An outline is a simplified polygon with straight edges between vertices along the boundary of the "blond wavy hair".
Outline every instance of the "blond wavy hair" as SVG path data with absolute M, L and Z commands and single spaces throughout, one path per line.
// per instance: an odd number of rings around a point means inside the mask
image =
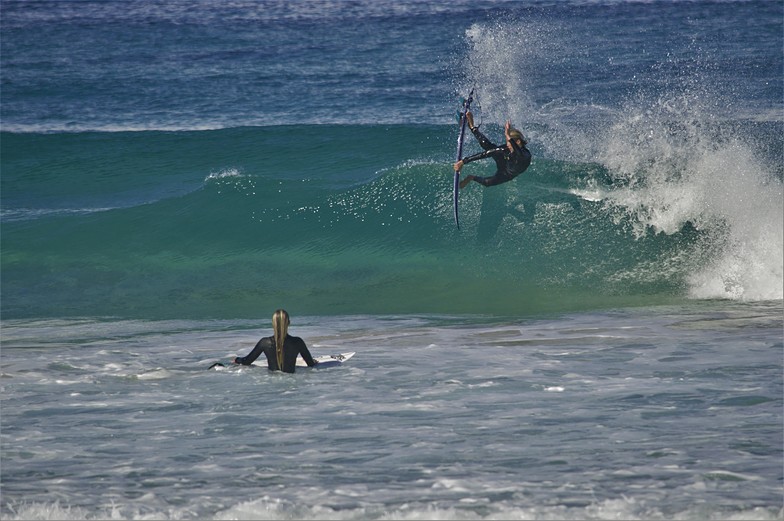
M 288 313 L 282 309 L 277 309 L 273 315 L 272 320 L 276 351 L 276 356 L 278 364 L 278 369 L 282 371 L 283 367 L 284 353 L 283 349 L 286 338 L 288 334 L 288 328 L 290 324 L 290 318 Z

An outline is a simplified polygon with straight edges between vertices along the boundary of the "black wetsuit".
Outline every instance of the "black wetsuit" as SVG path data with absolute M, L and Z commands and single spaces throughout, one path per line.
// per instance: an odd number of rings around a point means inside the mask
M 283 368 L 283 372 L 294 373 L 295 371 L 297 356 L 301 354 L 303 358 L 309 367 L 313 367 L 316 363 L 310 353 L 304 341 L 300 338 L 287 335 L 283 347 L 284 355 Z M 274 337 L 264 337 L 258 342 L 254 348 L 247 356 L 235 358 L 234 362 L 238 364 L 247 365 L 251 365 L 263 352 L 267 359 L 269 370 L 278 370 L 278 364 Z
M 499 146 L 491 142 L 475 127 L 472 131 L 484 151 L 463 159 L 464 164 L 489 157 L 491 157 L 496 161 L 497 171 L 492 177 L 484 177 L 474 176 L 473 179 L 477 182 L 485 186 L 493 186 L 510 181 L 523 172 L 529 167 L 532 157 L 530 152 L 525 146 L 521 147 L 513 140 L 512 145 L 514 150 L 510 152 L 507 146 Z

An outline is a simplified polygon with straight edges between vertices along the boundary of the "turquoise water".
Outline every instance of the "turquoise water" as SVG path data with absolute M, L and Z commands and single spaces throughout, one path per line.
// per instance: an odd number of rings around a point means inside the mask
M 28 206 L 6 211 L 4 261 L 4 311 L 12 316 L 47 315 L 92 315 L 104 313 L 155 318 L 177 316 L 253 317 L 259 309 L 281 302 L 303 313 L 475 312 L 478 300 L 489 300 L 489 313 L 510 313 L 591 305 L 591 292 L 601 289 L 627 303 L 642 295 L 671 300 L 681 294 L 688 265 L 654 274 L 676 256 L 700 243 L 700 235 L 636 239 L 629 227 L 614 224 L 602 205 L 570 193 L 571 187 L 599 182 L 606 172 L 595 166 L 539 160 L 525 181 L 483 194 L 476 190 L 463 194 L 464 230 L 456 230 L 451 219 L 451 176 L 444 155 L 451 129 L 443 127 L 340 127 L 320 136 L 312 156 L 296 157 L 296 135 L 325 133 L 316 126 L 167 134 L 8 135 L 6 160 L 27 157 L 31 148 L 57 149 L 66 172 L 51 173 L 52 159 L 25 160 L 17 183 L 14 169 L 6 170 L 4 193 L 10 198 L 29 199 Z M 635 271 L 641 261 L 654 265 L 628 288 L 611 280 L 620 271 Z M 68 191 L 75 192 L 67 207 L 56 207 Z M 432 135 L 441 143 L 420 145 Z M 54 202 L 42 211 L 41 201 Z
M 784 272 L 784 5 L 779 1 L 434 1 L 52 1 L 0 0 L 0 492 L 0 516 L 11 519 L 782 519 L 782 375 Z M 461 230 L 452 218 L 452 173 L 460 96 L 476 89 L 475 120 L 496 140 L 508 118 L 528 136 L 534 162 L 525 174 L 491 190 L 474 184 L 461 191 Z M 314 355 L 357 351 L 344 367 L 281 376 L 262 370 L 205 371 L 212 363 L 248 353 L 261 335 L 270 335 L 270 315 L 281 306 L 292 315 L 292 333 L 304 338 Z M 467 164 L 465 174 L 491 175 L 491 163 Z M 465 153 L 479 151 L 470 138 Z
M 777 298 L 781 295 L 780 227 L 768 222 L 748 236 L 747 229 L 781 214 L 781 183 L 755 164 L 736 165 L 727 173 L 714 170 L 715 151 L 703 151 L 695 158 L 670 157 L 662 160 L 708 162 L 701 170 L 660 174 L 657 163 L 630 179 L 597 162 L 563 161 L 540 156 L 522 179 L 494 190 L 466 189 L 462 195 L 463 230 L 456 230 L 451 218 L 451 180 L 449 160 L 453 130 L 446 126 L 331 126 L 308 125 L 167 133 L 149 131 L 130 133 L 10 134 L 3 136 L 4 157 L 3 194 L 9 204 L 3 207 L 3 313 L 10 317 L 111 315 L 154 319 L 180 317 L 249 318 L 279 302 L 299 313 L 486 313 L 508 315 L 677 302 L 703 290 L 711 297 Z M 736 183 L 745 200 L 723 200 Z M 717 259 L 729 262 L 730 273 L 715 272 Z M 308 136 L 305 154 L 300 149 L 299 136 Z M 492 173 L 485 164 L 475 171 Z

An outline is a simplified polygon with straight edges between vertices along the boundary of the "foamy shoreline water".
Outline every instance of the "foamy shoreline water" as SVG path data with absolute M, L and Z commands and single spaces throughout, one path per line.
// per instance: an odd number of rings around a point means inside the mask
M 294 317 L 293 329 L 309 342 L 313 354 L 358 351 L 345 366 L 281 376 L 251 367 L 208 372 L 209 363 L 247 352 L 265 330 L 264 321 L 12 321 L 4 325 L 2 380 L 4 403 L 25 403 L 24 408 L 3 407 L 3 517 L 7 519 L 192 518 L 410 519 L 587 518 L 776 519 L 781 517 L 781 379 L 781 305 L 716 304 L 577 314 L 519 320 L 484 317 Z

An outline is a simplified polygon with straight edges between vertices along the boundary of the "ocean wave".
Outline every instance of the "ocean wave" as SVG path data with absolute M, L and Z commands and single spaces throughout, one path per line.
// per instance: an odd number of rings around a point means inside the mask
M 99 208 L 6 208 L 0 209 L 0 221 L 6 222 L 23 221 L 37 219 L 47 217 L 64 217 L 78 215 L 85 215 L 95 213 L 105 212 L 117 209 L 117 207 L 101 207 Z
M 126 124 L 119 124 L 113 121 L 97 122 L 60 123 L 42 122 L 31 123 L 17 122 L 3 122 L 2 131 L 13 134 L 68 134 L 91 133 L 167 132 L 206 131 L 227 129 L 237 127 L 231 122 L 221 122 L 205 123 L 199 119 L 185 122 L 130 122 Z M 263 126 L 261 121 L 258 126 Z
M 453 127 L 339 127 L 324 135 L 314 126 L 239 129 L 202 132 L 67 136 L 15 136 L 16 150 L 38 150 L 42 164 L 58 164 L 63 157 L 84 155 L 108 172 L 101 177 L 83 169 L 44 170 L 36 177 L 15 168 L 4 170 L 4 183 L 19 176 L 18 188 L 3 191 L 3 308 L 11 316 L 58 312 L 71 304 L 74 283 L 88 296 L 73 311 L 84 316 L 106 311 L 168 317 L 174 314 L 244 318 L 263 301 L 294 300 L 313 313 L 478 313 L 527 313 L 703 298 L 750 300 L 781 299 L 781 182 L 746 142 L 728 140 L 718 149 L 651 141 L 648 148 L 629 145 L 646 127 L 636 128 L 632 119 L 605 138 L 605 154 L 600 163 L 548 160 L 537 150 L 530 170 L 513 182 L 489 189 L 472 185 L 461 191 L 461 230 L 455 229 L 452 217 L 452 168 L 447 148 L 453 147 Z M 31 194 L 44 193 L 43 201 L 85 199 L 85 189 L 93 200 L 121 203 L 85 205 L 59 211 L 46 204 L 29 205 Z M 322 159 L 316 163 L 299 153 L 298 135 L 314 136 L 309 143 Z M 469 165 L 472 173 L 490 173 L 490 164 Z M 154 150 L 155 165 L 136 152 Z M 134 177 L 113 173 L 118 163 Z M 173 298 L 180 304 L 174 309 L 166 303 Z M 30 165 L 23 152 L 19 164 Z

